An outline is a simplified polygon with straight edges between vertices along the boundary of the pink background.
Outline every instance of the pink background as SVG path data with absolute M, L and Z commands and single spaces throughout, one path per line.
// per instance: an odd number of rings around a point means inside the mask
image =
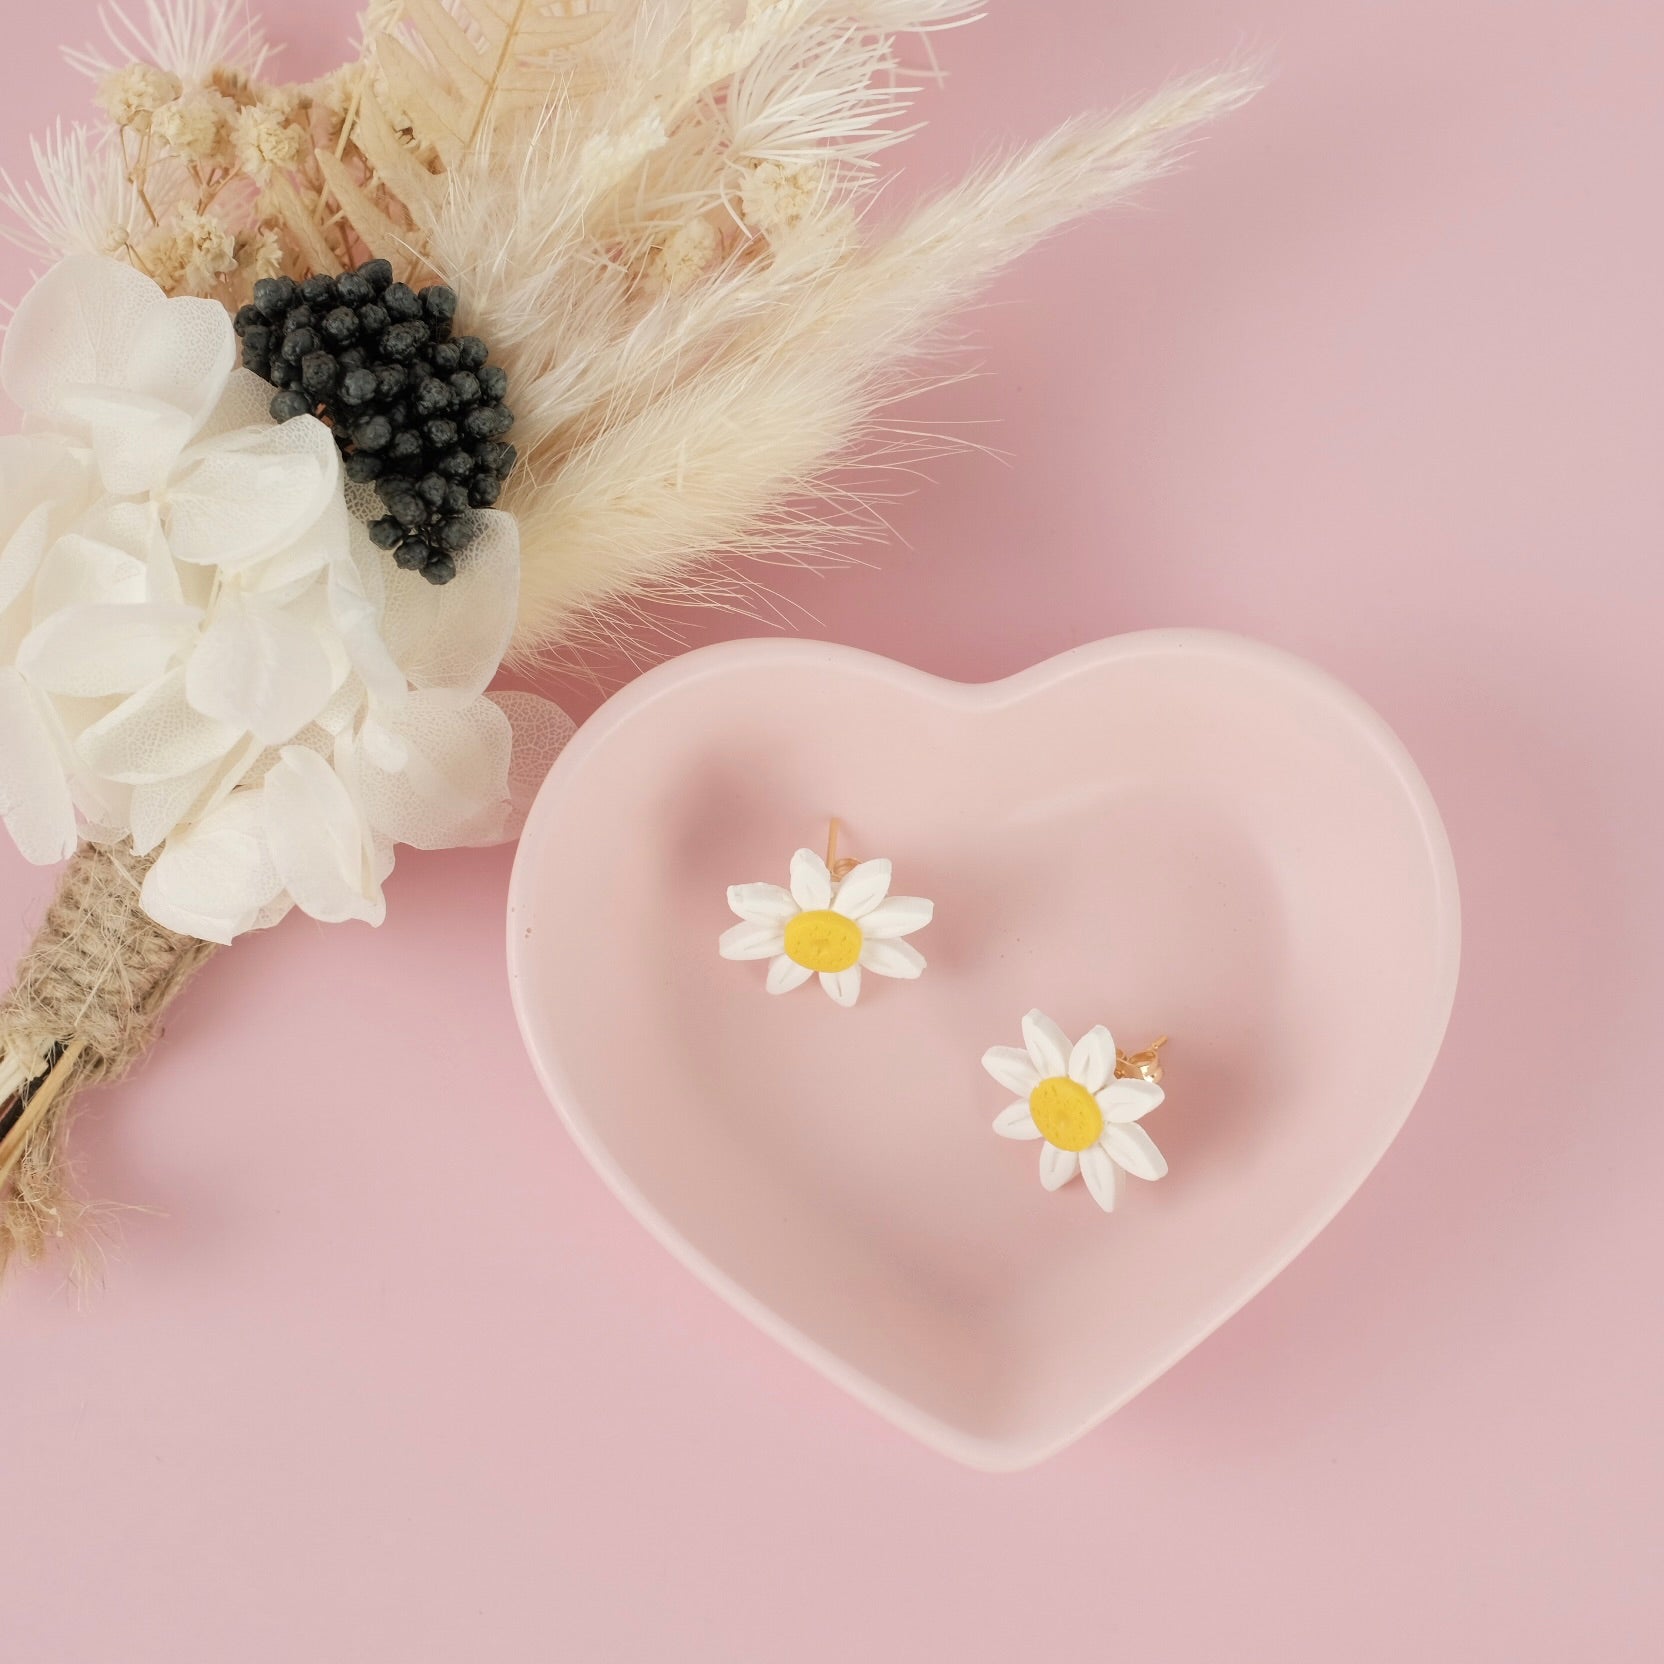
M 905 507 L 880 569 L 781 585 L 819 632 L 962 678 L 999 675 L 1075 643 L 1136 626 L 1201 623 L 1265 637 L 1347 678 L 1398 727 L 1441 801 L 1464 881 L 1465 973 L 1448 1044 L 1418 1111 L 1370 1183 L 1314 1247 L 1224 1330 L 1072 1453 L 1015 1479 L 962 1472 L 881 1423 L 753 1331 L 628 1222 L 541 1100 L 513 1029 L 500 950 L 508 852 L 407 858 L 380 933 L 294 921 L 227 954 L 182 1004 L 152 1065 L 86 1118 L 78 1145 L 90 1190 L 133 1202 L 104 1291 L 80 1306 L 49 1275 L 17 1279 L 0 1312 L 0 1599 L 7 1656 L 31 1664 L 508 1659 L 746 1664 L 1127 1657 L 1190 1661 L 1650 1660 L 1660 1621 L 1660 1292 L 1664 959 L 1659 178 L 1664 17 L 1654 0 L 1076 3 L 1012 0 L 938 50 L 952 76 L 907 175 L 927 182 L 968 153 L 1248 44 L 1276 52 L 1277 82 L 1147 204 L 1071 234 L 1023 265 L 975 325 L 986 380 L 932 401 L 936 420 L 993 416 L 1011 467 L 962 457 Z M 51 50 L 92 33 L 92 0 L 8 8 L 0 163 L 25 166 L 25 135 L 85 95 Z M 286 0 L 271 18 L 298 71 L 329 62 L 350 22 L 346 0 Z M 19 944 L 51 882 L 0 852 L 0 913 Z

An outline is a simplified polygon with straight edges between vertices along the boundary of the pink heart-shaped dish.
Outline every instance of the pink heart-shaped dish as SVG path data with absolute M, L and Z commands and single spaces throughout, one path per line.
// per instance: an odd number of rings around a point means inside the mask
M 1130 635 L 1081 648 L 994 685 L 959 685 L 844 647 L 772 639 L 718 645 L 658 667 L 614 698 L 582 729 L 549 776 L 525 829 L 512 879 L 507 950 L 518 1020 L 544 1084 L 583 1150 L 633 1214 L 696 1274 L 777 1339 L 902 1427 L 950 1455 L 984 1468 L 1020 1468 L 1056 1451 L 1130 1399 L 1263 1287 L 1332 1217 L 1380 1158 L 1412 1106 L 1440 1045 L 1456 983 L 1460 915 L 1451 852 L 1429 792 L 1395 735 L 1355 695 L 1301 661 L 1235 637 L 1179 630 Z M 1129 1182 L 1113 1216 L 1100 1213 L 1078 1182 L 1049 1195 L 1036 1180 L 1035 1149 L 989 1130 L 1009 1096 L 982 1072 L 984 1049 L 1017 1042 L 1022 1013 L 1038 1005 L 1073 1035 L 1104 1021 L 1128 1051 L 1165 1032 L 1166 1101 L 1147 1123 L 1172 1166 L 1160 1184 Z M 835 814 L 848 852 L 891 857 L 897 890 L 934 899 L 936 920 L 912 938 L 930 961 L 920 981 L 868 979 L 855 1008 L 837 1007 L 812 984 L 775 999 L 763 991 L 763 965 L 719 959 L 728 884 L 782 879 L 793 849 L 820 846 Z

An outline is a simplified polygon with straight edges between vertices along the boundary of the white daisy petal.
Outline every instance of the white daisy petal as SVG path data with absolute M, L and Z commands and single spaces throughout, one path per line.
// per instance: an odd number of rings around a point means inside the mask
M 1117 1164 L 1136 1177 L 1148 1180 L 1158 1180 L 1168 1172 L 1167 1162 L 1146 1131 L 1136 1124 L 1106 1123 L 1099 1141 L 1100 1145 Z
M 1095 1094 L 1100 1109 L 1107 1121 L 1119 1124 L 1135 1122 L 1162 1103 L 1165 1095 L 1163 1087 L 1156 1083 L 1138 1078 L 1114 1079 L 1109 1085 Z
M 746 920 L 722 932 L 718 945 L 721 958 L 740 961 L 769 958 L 782 953 L 784 948 L 784 933 L 778 924 Z
M 1118 1167 L 1100 1145 L 1094 1145 L 1081 1153 L 1080 1164 L 1086 1187 L 1100 1208 L 1107 1213 L 1114 1209 L 1118 1184 Z
M 1100 1024 L 1090 1030 L 1075 1045 L 1068 1058 L 1068 1076 L 1094 1094 L 1101 1091 L 1113 1077 L 1116 1063 L 1116 1046 L 1110 1031 Z
M 993 1131 L 1001 1137 L 1018 1140 L 1033 1140 L 1043 1136 L 1034 1121 L 1027 1100 L 1011 1103 L 992 1122 Z
M 792 857 L 790 868 L 790 889 L 799 907 L 806 911 L 824 910 L 830 906 L 833 892 L 832 881 L 825 862 L 818 854 L 808 849 L 799 849 Z
M 1075 1152 L 1065 1151 L 1047 1143 L 1041 1151 L 1039 1163 L 1041 1183 L 1046 1190 L 1055 1191 L 1071 1180 L 1079 1169 L 1079 1157 Z
M 861 987 L 861 969 L 858 965 L 836 973 L 820 972 L 821 986 L 836 1003 L 842 1006 L 852 1006 L 856 1003 Z
M 1022 1026 L 1024 1040 L 1030 1057 L 1041 1079 L 1066 1075 L 1071 1047 L 1067 1038 L 1057 1024 L 1036 1008 L 1025 1015 Z
M 905 941 L 864 941 L 859 962 L 862 967 L 882 976 L 905 979 L 917 978 L 925 968 L 926 962 L 922 954 Z
M 782 953 L 771 961 L 765 984 L 768 993 L 776 995 L 787 993 L 807 982 L 814 973 L 809 967 L 802 965 Z
M 889 939 L 908 935 L 930 923 L 933 916 L 934 903 L 922 897 L 890 896 L 860 918 L 864 936 L 870 939 Z
M 861 920 L 884 900 L 891 882 L 892 866 L 888 859 L 878 858 L 859 863 L 839 882 L 831 904 L 833 909 L 849 919 Z
M 765 883 L 753 883 L 730 886 L 727 892 L 728 903 L 732 911 L 742 919 L 758 922 L 785 923 L 799 911 L 798 905 L 790 892 L 781 886 Z
M 1038 1084 L 1040 1078 L 1027 1051 L 1021 1048 L 998 1046 L 985 1051 L 982 1060 L 983 1067 L 999 1084 L 1026 1098 Z

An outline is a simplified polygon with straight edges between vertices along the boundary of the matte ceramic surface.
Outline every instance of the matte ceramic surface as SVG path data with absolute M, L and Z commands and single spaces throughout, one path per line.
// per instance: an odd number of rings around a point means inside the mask
M 1219 633 L 1163 630 L 1088 645 L 997 684 L 956 685 L 844 647 L 774 640 L 715 645 L 649 672 L 586 724 L 545 785 L 523 837 L 511 886 L 508 945 L 517 1016 L 543 1081 L 581 1146 L 630 1210 L 687 1265 L 774 1336 L 923 1441 L 979 1467 L 1021 1467 L 1060 1449 L 1137 1393 L 1253 1295 L 1329 1221 L 1376 1162 L 1410 1110 L 1440 1044 L 1455 987 L 1459 928 L 1455 872 L 1437 812 L 1411 761 L 1386 726 L 1350 692 L 1295 658 Z M 1158 1185 L 1128 1180 L 1116 1215 L 1102 1216 L 1078 1183 L 1049 1195 L 1037 1183 L 1034 1147 L 996 1139 L 988 1124 L 1007 1099 L 978 1063 L 988 1045 L 1017 1043 L 1021 1013 L 1039 1004 L 1073 1034 L 1105 1020 L 1127 1050 L 1167 1032 L 1167 1101 L 1147 1122 L 1172 1167 Z M 913 938 L 931 964 L 918 983 L 867 981 L 857 1008 L 838 1009 L 812 986 L 771 999 L 761 966 L 718 959 L 728 883 L 781 878 L 793 848 L 823 844 L 828 815 L 842 817 L 847 852 L 889 855 L 898 891 L 933 897 L 936 922 Z

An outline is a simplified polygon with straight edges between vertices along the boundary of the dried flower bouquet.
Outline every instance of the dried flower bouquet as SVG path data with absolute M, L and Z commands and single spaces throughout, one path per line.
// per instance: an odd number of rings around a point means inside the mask
M 1247 98 L 1253 78 L 1240 70 L 1176 84 L 1129 112 L 1080 118 L 899 215 L 879 211 L 883 153 L 909 132 L 920 36 L 971 21 L 963 0 L 371 0 L 351 62 L 307 85 L 276 82 L 261 37 L 231 0 L 144 0 L 143 14 L 110 13 L 106 49 L 71 55 L 94 80 L 103 121 L 60 128 L 35 146 L 35 178 L 4 186 L 15 234 L 52 267 L 16 311 L 0 367 L 27 431 L 0 443 L 0 813 L 26 856 L 70 865 L 0 1017 L 0 1260 L 72 1232 L 63 1138 L 73 1095 L 140 1057 L 168 1000 L 217 947 L 298 907 L 321 919 L 379 921 L 397 844 L 440 848 L 513 836 L 517 812 L 571 727 L 546 701 L 487 690 L 502 663 L 526 668 L 628 636 L 648 603 L 726 601 L 746 592 L 745 558 L 807 560 L 881 524 L 851 471 L 911 466 L 932 444 L 885 424 L 886 411 L 931 374 L 931 329 L 1038 237 L 1162 173 L 1200 123 Z

